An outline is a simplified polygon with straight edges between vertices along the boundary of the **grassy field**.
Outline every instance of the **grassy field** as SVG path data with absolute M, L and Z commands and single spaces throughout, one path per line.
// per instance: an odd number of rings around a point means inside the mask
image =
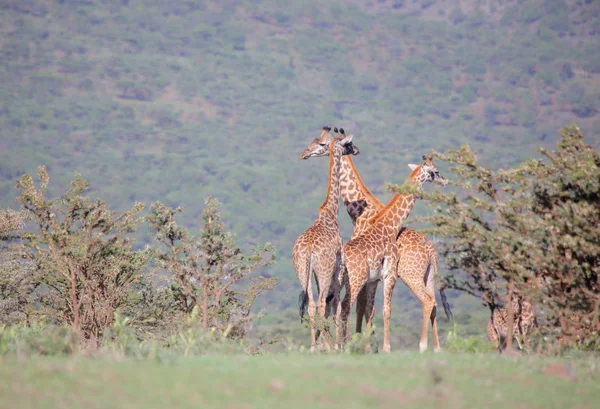
M 411 352 L 396 352 L 390 355 L 325 355 L 277 354 L 258 356 L 224 355 L 174 359 L 168 362 L 74 358 L 39 358 L 20 361 L 13 358 L 0 357 L 0 408 L 214 408 L 364 408 L 562 408 L 596 408 L 600 399 L 599 358 L 558 359 L 552 358 L 443 353 L 419 355 Z

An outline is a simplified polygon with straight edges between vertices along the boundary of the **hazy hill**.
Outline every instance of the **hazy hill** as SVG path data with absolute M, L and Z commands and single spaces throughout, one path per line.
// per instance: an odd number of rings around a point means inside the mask
M 294 239 L 313 222 L 325 192 L 327 160 L 299 161 L 299 152 L 316 136 L 322 125 L 341 126 L 354 133 L 362 154 L 355 159 L 366 183 L 384 202 L 392 196 L 383 190 L 386 182 L 400 182 L 409 174 L 406 165 L 433 149 L 441 151 L 467 143 L 479 152 L 483 162 L 495 167 L 509 166 L 531 156 L 539 146 L 553 147 L 562 124 L 575 122 L 590 135 L 599 135 L 600 7 L 596 0 L 539 0 L 517 1 L 436 0 L 256 1 L 61 0 L 4 0 L 1 6 L 0 206 L 16 206 L 14 183 L 23 172 L 34 173 L 37 165 L 47 164 L 52 178 L 50 194 L 60 194 L 76 170 L 92 182 L 94 194 L 120 210 L 137 200 L 149 204 L 156 200 L 184 208 L 187 225 L 198 225 L 204 197 L 211 194 L 224 202 L 223 215 L 242 242 L 272 242 L 278 246 L 280 262 L 271 272 L 281 278 L 277 293 L 262 302 L 285 308 L 295 304 L 299 288 L 289 260 Z M 346 238 L 351 230 L 346 215 L 341 212 Z

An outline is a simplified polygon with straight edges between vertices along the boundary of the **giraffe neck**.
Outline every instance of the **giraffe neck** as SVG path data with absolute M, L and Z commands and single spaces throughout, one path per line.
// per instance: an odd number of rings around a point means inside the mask
M 415 194 L 397 193 L 391 200 L 371 221 L 372 224 L 377 223 L 382 223 L 390 232 L 392 234 L 396 235 L 398 231 L 414 206 L 415 200 Z M 417 173 L 413 172 L 405 182 L 403 186 L 409 185 L 413 187 L 421 187 L 422 183 Z
M 353 236 L 363 230 L 363 226 L 366 226 L 366 222 L 377 214 L 384 206 L 369 190 L 364 184 L 353 162 L 352 158 L 348 155 L 342 157 L 341 161 L 340 176 L 340 188 L 343 201 L 347 211 L 355 227 Z
M 335 140 L 330 142 L 329 149 L 329 170 L 328 187 L 325 200 L 320 207 L 320 216 L 325 214 L 337 218 L 339 208 L 340 186 L 340 170 L 342 153 L 342 149 L 337 144 Z
M 374 220 L 374 222 L 381 222 L 389 229 L 397 233 L 398 229 L 402 226 L 402 222 L 407 218 L 415 203 L 415 196 L 412 194 L 396 194 L 388 204 Z

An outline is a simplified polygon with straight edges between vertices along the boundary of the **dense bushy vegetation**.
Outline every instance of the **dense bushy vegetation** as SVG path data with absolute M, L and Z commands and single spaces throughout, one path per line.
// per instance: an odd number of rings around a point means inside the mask
M 16 184 L 22 192 L 18 199 L 22 205 L 22 211 L 4 210 L 0 214 L 0 293 L 3 297 L 0 306 L 0 325 L 22 324 L 31 330 L 8 330 L 3 326 L 0 337 L 4 345 L 17 334 L 35 337 L 46 328 L 51 332 L 44 338 L 53 339 L 53 332 L 58 331 L 60 339 L 66 340 L 65 348 L 75 350 L 78 345 L 96 348 L 116 334 L 123 333 L 124 323 L 130 328 L 132 340 L 155 339 L 171 345 L 179 343 L 178 331 L 187 331 L 187 336 L 245 340 L 251 321 L 252 306 L 259 293 L 272 288 L 277 279 L 260 276 L 255 271 L 274 263 L 273 247 L 269 244 L 255 247 L 248 257 L 235 244 L 233 235 L 225 231 L 220 219 L 219 202 L 209 197 L 203 214 L 204 224 L 199 238 L 194 237 L 174 220 L 176 211 L 157 202 L 152 206 L 150 215 L 144 218 L 140 214 L 144 206 L 137 202 L 133 208 L 121 214 L 110 211 L 103 201 L 91 199 L 85 195 L 89 188 L 88 182 L 77 174 L 70 188 L 61 198 L 47 199 L 46 194 L 50 179 L 45 167 L 39 166 L 38 171 L 40 182 L 38 188 L 30 175 L 23 175 Z M 155 237 L 160 246 L 138 250 L 132 248 L 133 234 L 144 219 L 156 232 Z M 32 219 L 31 231 L 24 232 L 24 218 Z
M 39 282 L 38 276 L 32 255 L 23 244 L 19 242 L 25 222 L 26 213 L 9 210 L 0 210 L 0 322 L 7 324 L 15 324 L 21 322 L 30 322 L 29 317 L 33 311 L 34 297 L 33 293 Z
M 101 201 L 92 201 L 82 195 L 90 185 L 79 175 L 73 180 L 70 190 L 59 200 L 50 200 L 45 197 L 50 176 L 42 166 L 38 170 L 41 185 L 37 189 L 31 176 L 25 174 L 17 183 L 17 187 L 23 191 L 19 198 L 23 208 L 33 219 L 36 225 L 37 234 L 32 234 L 28 239 L 39 276 L 38 302 L 43 306 L 38 313 L 47 317 L 51 322 L 68 325 L 85 339 L 91 339 L 94 343 L 102 335 L 102 331 L 113 322 L 115 312 L 125 304 L 134 283 L 139 281 L 147 259 L 146 252 L 133 250 L 130 244 L 133 240 L 129 234 L 134 231 L 141 220 L 139 214 L 143 208 L 142 203 L 136 203 L 133 208 L 117 216 Z
M 467 145 L 437 157 L 449 163 L 456 176 L 454 184 L 457 188 L 453 194 L 438 192 L 426 198 L 438 206 L 435 214 L 423 220 L 435 225 L 432 232 L 446 238 L 443 244 L 443 253 L 451 273 L 444 278 L 446 286 L 475 295 L 493 310 L 515 297 L 527 300 L 537 306 L 541 331 L 547 340 L 558 341 L 561 346 L 599 349 L 600 334 L 600 244 L 599 240 L 600 212 L 600 155 L 597 149 L 585 143 L 580 129 L 574 126 L 562 129 L 560 142 L 555 152 L 542 151 L 545 160 L 534 159 L 514 168 L 497 172 L 482 166 Z
M 198 316 L 200 327 L 206 330 L 212 328 L 235 339 L 245 339 L 250 323 L 251 308 L 258 295 L 264 291 L 272 289 L 278 278 L 258 276 L 254 272 L 274 263 L 274 247 L 269 244 L 253 248 L 250 256 L 244 255 L 240 248 L 235 245 L 233 235 L 225 231 L 219 212 L 219 203 L 216 199 L 210 198 L 205 202 L 206 208 L 203 214 L 204 225 L 201 231 L 201 237 L 197 238 L 178 225 L 174 216 L 181 209 L 171 209 L 158 202 L 152 205 L 152 213 L 148 218 L 149 223 L 156 231 L 155 238 L 165 248 L 152 251 L 159 267 L 172 274 L 173 278 L 168 292 L 173 301 L 173 309 L 189 318 L 193 313 Z M 249 283 L 246 288 L 240 288 L 240 284 L 245 282 Z

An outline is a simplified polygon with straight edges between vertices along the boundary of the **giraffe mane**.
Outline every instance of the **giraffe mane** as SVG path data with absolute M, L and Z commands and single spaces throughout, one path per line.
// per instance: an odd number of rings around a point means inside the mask
M 384 206 L 370 191 L 366 186 L 363 181 L 359 173 L 356 168 L 351 156 L 347 155 L 346 159 L 351 167 L 356 180 L 356 182 L 360 189 L 369 200 L 376 204 L 379 208 L 383 208 Z

